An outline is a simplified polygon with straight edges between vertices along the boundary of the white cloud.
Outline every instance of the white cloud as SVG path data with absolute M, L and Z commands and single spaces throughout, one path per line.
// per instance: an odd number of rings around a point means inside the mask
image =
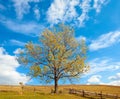
M 113 31 L 115 32 L 110 32 L 102 35 L 95 40 L 94 39 L 90 45 L 89 44 L 89 49 L 92 51 L 104 48 L 111 46 L 114 44 L 119 42 L 120 40 L 120 31 Z
M 75 8 L 79 3 L 79 0 L 72 0 L 70 1 L 68 0 L 68 6 L 66 10 L 65 17 L 64 15 L 64 20 L 68 21 L 69 20 L 74 20 L 75 17 L 78 16 L 78 15 Z
M 107 4 L 109 1 L 110 0 L 94 0 L 94 4 L 93 7 L 96 11 L 98 14 L 100 11 L 102 6 Z
M 17 54 L 21 54 L 19 53 L 24 51 L 24 50 L 20 48 L 18 48 L 12 53 Z
M 112 71 L 119 70 L 120 68 L 120 62 L 119 61 L 115 61 L 109 58 L 98 58 L 94 59 L 90 61 L 89 60 L 90 67 L 90 71 L 88 73 L 87 72 L 85 76 L 92 75 L 96 75 L 98 73 L 108 71 Z
M 84 27 L 85 21 L 86 19 L 87 21 L 89 17 L 88 16 L 86 13 L 82 13 L 78 18 L 78 23 L 80 27 Z
M 117 81 L 112 81 L 109 83 L 107 84 L 110 85 L 120 86 L 120 80 L 115 80 Z
M 94 75 L 90 77 L 87 82 L 89 83 L 87 84 L 96 84 L 101 83 L 101 79 L 100 81 L 101 77 L 100 75 Z
M 120 87 L 120 73 L 115 74 L 117 75 L 111 76 L 107 79 L 111 80 L 111 82 L 107 84 L 114 85 L 119 85 Z
M 15 56 L 12 56 L 8 54 L 7 53 L 4 48 L 0 47 L 0 86 L 2 84 L 3 86 L 3 84 L 18 85 L 20 81 L 21 82 L 26 83 L 28 81 L 29 77 L 28 78 L 25 74 L 17 72 L 16 69 L 20 66 L 18 62 L 17 61 Z
M 86 37 L 82 36 L 80 36 L 76 38 L 78 41 L 84 40 L 85 41 L 86 41 Z
M 83 27 L 84 26 L 86 21 L 89 19 L 89 15 L 88 15 L 91 10 L 96 9 L 97 12 L 101 10 L 102 6 L 106 4 L 104 3 L 109 0 L 94 0 L 94 3 L 93 0 L 53 0 L 53 1 L 47 11 L 46 13 L 45 11 L 47 17 L 47 21 L 52 25 L 60 23 L 71 23 L 72 21 L 72 25 L 76 25 L 80 27 Z M 16 8 L 12 10 L 15 10 L 16 14 L 18 19 L 21 19 L 25 17 L 24 16 L 29 14 L 34 15 L 37 20 L 40 20 L 40 16 L 42 16 L 39 14 L 42 14 L 42 11 L 40 11 L 40 6 L 38 7 L 36 7 L 37 4 L 38 6 L 41 1 L 42 3 L 42 0 L 12 0 L 14 8 Z M 15 29 L 11 27 L 11 28 L 15 30 Z M 32 10 L 32 11 L 29 10 L 33 9 Z M 22 20 L 18 20 L 20 21 Z M 93 3 L 95 4 L 92 4 Z
M 14 39 L 12 39 L 11 41 L 10 39 L 10 44 L 18 46 L 25 46 L 26 43 L 24 42 L 19 41 Z
M 34 10 L 34 14 L 37 20 L 41 19 L 40 18 L 40 12 L 38 7 L 35 7 Z
M 31 7 L 29 3 L 32 2 L 37 3 L 41 1 L 39 0 L 12 0 L 14 4 L 15 9 L 18 19 L 22 19 L 25 14 L 28 14 Z
M 2 47 L 5 46 L 17 46 L 21 47 L 25 46 L 26 43 L 18 40 L 12 39 L 11 40 L 5 41 L 1 44 L 0 44 Z
M 30 0 L 28 1 L 37 3 L 43 0 Z
M 118 73 L 114 76 L 111 76 L 107 79 L 114 80 L 120 80 L 120 73 Z
M 100 75 L 93 75 L 87 80 L 87 84 L 90 84 L 88 85 L 93 84 L 107 85 L 111 85 L 120 86 L 120 73 L 117 73 L 116 75 L 108 77 L 109 80 L 112 80 L 108 82 L 102 82 L 101 79 L 102 81 L 102 76 Z
M 7 53 L 3 47 L 0 47 L 0 55 L 3 54 L 7 54 Z
M 49 8 L 47 12 L 47 18 L 48 22 L 52 24 L 56 24 L 62 22 L 71 22 L 71 21 L 78 26 L 83 27 L 85 23 L 89 18 L 89 16 L 88 15 L 91 10 L 95 9 L 97 13 L 99 10 L 99 13 L 103 5 L 105 5 L 105 2 L 109 0 L 94 0 L 94 2 L 91 0 L 54 0 L 50 7 Z M 80 11 L 76 11 L 79 9 L 80 9 Z M 92 2 L 94 3 L 92 6 Z M 78 9 L 75 8 L 78 7 Z
M 76 14 L 75 6 L 77 6 L 79 2 L 78 0 L 54 0 L 54 2 L 53 2 L 48 10 L 47 14 L 48 18 L 48 22 L 50 22 L 52 24 L 56 24 L 62 21 L 63 22 L 74 19 L 75 16 L 76 18 L 77 12 Z
M 35 22 L 17 22 L 13 20 L 7 19 L 6 17 L 2 16 L 1 17 L 0 22 L 4 25 L 9 29 L 15 32 L 20 33 L 27 35 L 31 35 L 35 36 L 39 34 L 44 28 L 44 26 Z
M 14 4 L 15 10 L 17 14 L 18 19 L 22 19 L 24 14 L 25 14 L 29 13 L 30 5 L 29 4 L 29 0 L 18 0 L 20 1 L 16 0 L 13 0 Z
M 83 0 L 85 1 L 81 2 L 80 7 L 82 11 L 82 14 L 78 17 L 78 21 L 80 26 L 84 26 L 84 22 L 89 19 L 88 13 L 91 9 L 91 4 L 90 6 L 91 0 Z

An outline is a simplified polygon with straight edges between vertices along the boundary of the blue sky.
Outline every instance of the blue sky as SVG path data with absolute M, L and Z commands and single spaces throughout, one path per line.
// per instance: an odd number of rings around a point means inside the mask
M 87 60 L 91 67 L 90 71 L 82 76 L 78 81 L 77 84 L 99 84 L 116 85 L 120 85 L 120 0 L 0 0 L 0 65 L 0 84 L 17 84 L 22 81 L 27 84 L 42 84 L 34 79 L 29 81 L 27 76 L 24 74 L 27 72 L 25 68 L 21 67 L 19 63 L 15 59 L 18 51 L 23 49 L 26 43 L 31 40 L 35 42 L 40 34 L 45 28 L 49 28 L 57 24 L 62 23 L 68 24 L 75 29 L 75 36 L 77 40 L 83 38 L 86 42 L 88 46 L 89 50 L 87 55 L 88 59 Z M 64 83 L 68 85 L 68 82 Z

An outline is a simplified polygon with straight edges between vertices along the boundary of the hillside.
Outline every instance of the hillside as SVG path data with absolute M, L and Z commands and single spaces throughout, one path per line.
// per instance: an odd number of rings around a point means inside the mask
M 115 86 L 101 85 L 60 85 L 59 87 L 59 91 L 64 92 L 62 93 L 66 92 L 65 93 L 69 90 L 67 89 L 71 89 L 84 90 L 94 92 L 101 92 L 102 91 L 104 93 L 112 94 L 116 94 L 120 96 L 120 86 Z M 32 92 L 36 91 L 42 93 L 51 93 L 51 90 L 53 90 L 53 86 L 23 86 L 23 91 L 26 92 L 30 92 L 28 91 Z M 5 85 L 1 85 L 0 88 L 0 92 L 8 92 L 6 91 L 18 92 L 18 94 L 20 90 L 21 92 L 21 87 L 19 86 Z

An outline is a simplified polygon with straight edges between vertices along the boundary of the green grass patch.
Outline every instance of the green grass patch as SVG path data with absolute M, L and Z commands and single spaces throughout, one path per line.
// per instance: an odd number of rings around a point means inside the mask
M 84 98 L 79 96 L 66 94 L 62 94 L 58 95 L 60 94 L 56 95 L 58 94 L 52 94 L 54 95 L 50 94 L 46 94 L 42 95 L 44 94 L 41 94 L 37 95 L 39 94 L 33 95 L 6 95 L 2 94 L 1 96 L 0 94 L 0 99 L 86 99 L 88 98 Z

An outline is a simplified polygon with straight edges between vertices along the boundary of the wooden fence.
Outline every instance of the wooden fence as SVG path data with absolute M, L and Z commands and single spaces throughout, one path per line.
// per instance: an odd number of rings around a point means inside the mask
M 120 99 L 120 96 L 111 94 L 105 94 L 101 92 L 103 91 L 99 92 L 92 92 L 83 90 L 69 89 L 69 93 L 72 94 L 81 95 L 79 96 L 86 97 L 90 97 L 92 99 L 99 99 L 97 98 L 102 99 L 107 99 L 105 98 L 109 99 L 107 98 L 112 99 Z

